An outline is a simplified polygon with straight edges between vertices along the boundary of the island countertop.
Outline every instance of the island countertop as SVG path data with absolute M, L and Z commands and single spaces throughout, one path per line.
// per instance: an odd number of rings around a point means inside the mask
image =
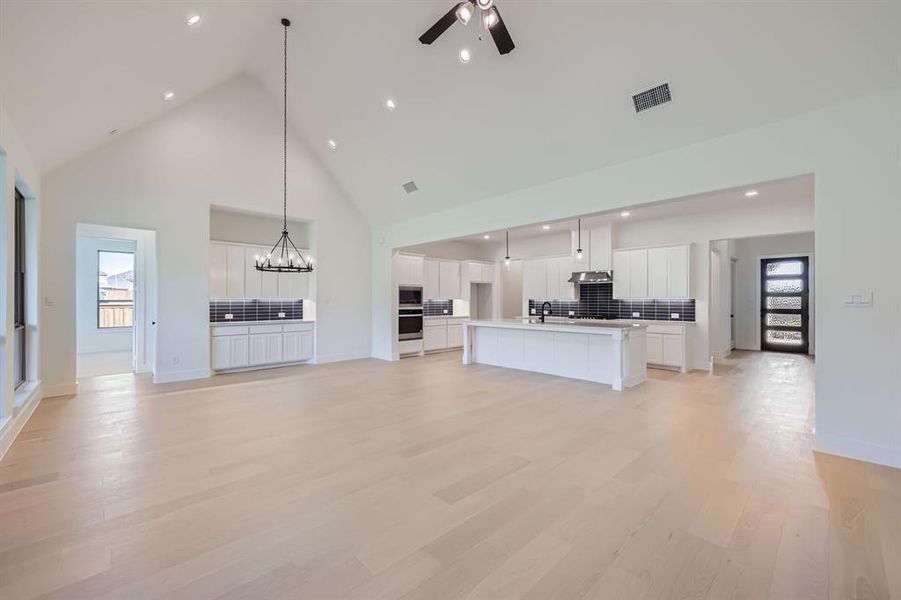
M 645 325 L 634 325 L 629 323 L 596 321 L 584 322 L 578 320 L 564 321 L 548 321 L 544 323 L 530 319 L 496 319 L 492 320 L 467 320 L 463 322 L 463 326 L 535 330 L 536 331 L 552 331 L 572 333 L 582 333 L 604 335 L 620 334 L 626 330 L 641 329 L 646 329 Z

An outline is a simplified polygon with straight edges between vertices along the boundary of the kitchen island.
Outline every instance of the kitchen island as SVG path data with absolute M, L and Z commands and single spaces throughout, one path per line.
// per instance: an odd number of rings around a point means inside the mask
M 542 373 L 608 384 L 618 391 L 646 381 L 646 327 L 620 323 L 538 322 L 533 319 L 502 319 L 498 320 L 470 320 L 464 322 L 464 341 L 463 364 L 477 363 Z

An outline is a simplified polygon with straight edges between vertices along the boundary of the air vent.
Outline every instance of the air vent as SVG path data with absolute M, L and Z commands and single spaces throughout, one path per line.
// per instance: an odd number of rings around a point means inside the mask
M 405 183 L 404 182 L 403 187 L 404 191 L 408 194 L 412 193 L 418 190 L 418 188 L 414 181 L 410 181 Z
M 649 109 L 671 101 L 671 95 L 668 82 L 637 94 L 632 97 L 636 114 Z

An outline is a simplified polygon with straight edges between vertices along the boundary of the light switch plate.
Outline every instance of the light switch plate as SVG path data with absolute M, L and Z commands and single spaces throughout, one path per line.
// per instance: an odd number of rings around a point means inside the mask
M 632 317 L 636 317 L 634 318 L 640 317 L 640 312 L 632 312 Z
M 671 313 L 671 316 L 670 314 L 671 319 L 679 319 L 680 315 L 679 313 Z
M 233 314 L 229 313 L 228 313 L 224 315 L 225 320 L 232 320 L 233 318 Z

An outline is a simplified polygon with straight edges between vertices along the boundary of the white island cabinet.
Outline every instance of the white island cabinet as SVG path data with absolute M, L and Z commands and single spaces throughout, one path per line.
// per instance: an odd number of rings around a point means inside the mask
M 578 322 L 554 323 L 533 322 L 528 319 L 509 319 L 505 320 L 472 320 L 464 322 L 464 364 L 478 363 L 548 374 L 608 384 L 618 391 L 640 384 L 646 380 L 646 327 L 621 324 L 582 324 Z

